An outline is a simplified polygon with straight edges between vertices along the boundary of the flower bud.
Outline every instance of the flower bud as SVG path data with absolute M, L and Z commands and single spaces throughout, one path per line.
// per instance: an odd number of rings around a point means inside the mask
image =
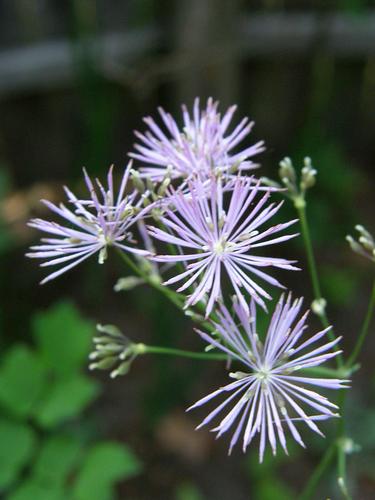
M 126 291 L 131 290 L 140 285 L 144 283 L 144 281 L 142 278 L 135 276 L 127 276 L 129 277 L 125 277 L 119 278 L 117 282 L 114 287 L 114 291 L 118 292 L 121 291 Z
M 145 192 L 146 188 L 144 183 L 140 176 L 139 172 L 133 169 L 130 170 L 130 175 L 134 186 L 137 190 L 138 192 L 142 194 Z
M 295 184 L 296 180 L 296 173 L 291 160 L 289 157 L 285 157 L 279 164 L 280 168 L 279 169 L 279 176 L 285 185 L 287 183 Z

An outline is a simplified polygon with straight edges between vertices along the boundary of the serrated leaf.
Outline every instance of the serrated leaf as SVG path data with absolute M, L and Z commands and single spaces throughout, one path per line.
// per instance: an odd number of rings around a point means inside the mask
M 33 479 L 26 481 L 19 486 L 14 492 L 7 496 L 7 500 L 69 500 L 69 498 L 64 492 L 63 488 L 57 487 L 49 487 L 38 482 Z
M 33 470 L 33 477 L 42 484 L 46 484 L 58 486 L 62 486 L 80 458 L 82 451 L 82 446 L 79 440 L 75 437 L 64 435 L 57 435 L 51 437 L 44 443 L 36 460 Z
M 56 380 L 51 386 L 49 391 L 35 413 L 35 418 L 42 427 L 51 428 L 78 416 L 96 397 L 99 391 L 99 384 L 95 381 L 83 375 L 77 375 L 69 379 Z
M 25 417 L 29 415 L 33 407 L 45 388 L 47 382 L 46 375 L 47 377 L 46 369 L 42 362 L 35 353 L 25 346 L 20 344 L 15 346 L 7 352 L 3 358 L 0 370 L 0 404 L 13 414 L 19 417 Z
M 106 442 L 96 445 L 90 450 L 74 485 L 74 500 L 113 500 L 113 486 L 114 482 L 127 479 L 139 473 L 142 467 L 139 461 L 132 451 L 126 446 L 110 442 Z
M 91 340 L 94 329 L 94 325 L 80 316 L 74 305 L 68 302 L 61 302 L 47 311 L 39 313 L 33 318 L 33 328 L 35 339 L 45 362 L 54 372 L 63 377 L 70 377 L 73 372 L 77 372 L 86 362 L 91 345 Z
M 30 459 L 34 451 L 36 440 L 34 433 L 29 427 L 23 424 L 0 418 L 0 490 L 7 488 L 13 481 L 17 479 L 18 475 L 23 467 Z

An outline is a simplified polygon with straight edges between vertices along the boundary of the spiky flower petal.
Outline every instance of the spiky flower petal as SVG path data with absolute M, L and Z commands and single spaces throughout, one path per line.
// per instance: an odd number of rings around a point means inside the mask
M 314 345 L 327 334 L 329 327 L 302 341 L 301 338 L 306 328 L 307 313 L 299 317 L 302 304 L 302 299 L 292 301 L 290 295 L 286 301 L 282 295 L 275 309 L 263 343 L 257 332 L 255 302 L 251 302 L 251 319 L 239 303 L 234 303 L 235 317 L 223 306 L 216 312 L 219 319 L 215 326 L 221 341 L 216 340 L 202 331 L 197 331 L 205 341 L 228 354 L 234 362 L 238 361 L 244 370 L 228 374 L 235 380 L 226 386 L 222 387 L 195 403 L 189 410 L 199 407 L 217 396 L 225 396 L 224 401 L 204 419 L 198 428 L 208 424 L 218 415 L 227 409 L 227 413 L 213 430 L 219 437 L 233 428 L 229 454 L 241 436 L 244 453 L 256 434 L 260 435 L 259 458 L 262 462 L 267 442 L 275 455 L 278 443 L 287 454 L 286 429 L 290 432 L 294 440 L 304 447 L 305 446 L 294 422 L 303 421 L 313 432 L 323 435 L 315 422 L 337 416 L 337 406 L 329 401 L 326 397 L 311 389 L 310 386 L 328 389 L 342 389 L 348 381 L 328 378 L 316 378 L 306 373 L 296 374 L 306 369 L 318 366 L 342 352 L 331 349 L 339 342 L 339 338 L 318 346 Z
M 235 149 L 251 131 L 254 123 L 245 118 L 230 132 L 228 131 L 236 106 L 230 107 L 222 117 L 218 111 L 218 102 L 208 99 L 205 110 L 200 110 L 200 105 L 198 97 L 194 103 L 193 112 L 191 116 L 186 107 L 182 105 L 183 125 L 181 130 L 173 117 L 161 108 L 159 110 L 166 132 L 150 117 L 143 118 L 150 129 L 144 133 L 134 132 L 141 143 L 135 145 L 136 152 L 129 155 L 149 165 L 140 169 L 142 175 L 158 182 L 163 180 L 168 172 L 172 178 L 188 178 L 193 174 L 207 177 L 213 171 L 217 172 L 232 173 L 251 169 L 257 166 L 249 159 L 264 150 L 263 141 L 238 150 Z
M 275 225 L 263 230 L 258 229 L 274 216 L 282 204 L 267 204 L 270 192 L 262 193 L 262 197 L 256 202 L 256 197 L 259 191 L 259 184 L 254 186 L 252 178 L 238 177 L 234 183 L 232 192 L 225 194 L 231 198 L 226 212 L 222 178 L 211 178 L 208 188 L 206 183 L 198 178 L 189 182 L 189 197 L 180 192 L 175 192 L 170 201 L 174 206 L 174 210 L 167 207 L 160 220 L 165 229 L 150 226 L 149 230 L 152 236 L 175 247 L 177 253 L 152 257 L 158 262 L 184 263 L 185 270 L 165 282 L 166 285 L 183 281 L 178 291 L 188 290 L 191 286 L 195 287 L 185 306 L 195 305 L 207 295 L 208 299 L 206 314 L 209 315 L 216 301 L 222 296 L 222 273 L 228 276 L 235 293 L 245 309 L 249 308 L 243 293 L 250 294 L 258 304 L 265 308 L 264 298 L 271 299 L 270 295 L 257 283 L 258 277 L 274 286 L 283 287 L 279 282 L 261 269 L 267 267 L 273 267 L 291 270 L 296 270 L 291 261 L 280 258 L 255 255 L 258 248 L 286 241 L 297 234 L 290 234 L 273 238 L 272 236 L 293 224 L 296 220 Z
M 99 263 L 103 263 L 106 258 L 108 246 L 115 246 L 122 250 L 140 255 L 148 255 L 148 252 L 123 243 L 135 243 L 129 228 L 146 213 L 141 208 L 143 200 L 136 191 L 126 193 L 127 184 L 132 163 L 129 163 L 123 175 L 119 190 L 116 196 L 113 184 L 113 167 L 109 169 L 107 179 L 108 185 L 106 190 L 97 179 L 95 186 L 85 170 L 84 172 L 85 181 L 90 194 L 90 200 L 79 200 L 68 188 L 64 187 L 69 203 L 73 208 L 69 208 L 62 203 L 58 206 L 46 200 L 41 200 L 50 210 L 66 221 L 67 225 L 62 225 L 56 222 L 39 219 L 32 219 L 28 225 L 54 237 L 41 238 L 42 245 L 31 246 L 31 252 L 27 254 L 27 257 L 45 259 L 41 267 L 47 267 L 62 264 L 60 268 L 46 277 L 41 283 L 45 283 L 55 278 L 79 264 L 95 253 L 99 253 Z

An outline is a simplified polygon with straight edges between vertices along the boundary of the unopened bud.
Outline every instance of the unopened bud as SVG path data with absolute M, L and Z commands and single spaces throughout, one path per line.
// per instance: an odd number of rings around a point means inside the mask
M 121 291 L 126 291 L 131 290 L 140 285 L 144 283 L 144 281 L 142 278 L 135 276 L 127 276 L 129 277 L 125 277 L 118 279 L 118 280 L 114 287 L 114 291 L 118 292 Z
M 350 245 L 351 249 L 355 252 L 375 262 L 375 241 L 372 235 L 361 225 L 356 225 L 355 228 L 360 234 L 358 241 L 357 241 L 349 235 L 345 237 Z
M 139 172 L 133 169 L 130 170 L 130 175 L 134 186 L 137 190 L 141 194 L 145 192 L 146 188 L 144 183 L 140 176 Z
M 163 196 L 164 196 L 166 192 L 169 185 L 170 185 L 171 179 L 168 177 L 164 179 L 159 188 L 157 192 L 158 195 L 162 197 Z
M 131 365 L 131 362 L 129 361 L 124 361 L 126 362 L 121 363 L 118 368 L 117 368 L 110 373 L 110 377 L 112 378 L 116 378 L 118 376 L 124 375 L 128 373 Z
M 309 165 L 302 168 L 301 175 L 301 179 L 300 186 L 301 190 L 305 191 L 305 190 L 314 186 L 316 182 L 316 180 L 317 170 L 316 170 Z
M 107 324 L 108 325 L 97 324 L 96 327 L 99 332 L 108 334 L 109 335 L 123 339 L 124 339 L 124 337 L 122 333 L 115 325 Z
M 323 298 L 318 298 L 320 299 L 316 299 L 312 302 L 311 307 L 312 310 L 316 315 L 321 316 L 325 313 L 325 309 L 327 304 L 326 300 Z
M 279 164 L 280 168 L 279 169 L 279 175 L 284 184 L 285 184 L 285 180 L 289 181 L 290 183 L 295 184 L 296 180 L 296 174 L 291 160 L 289 157 L 285 157 Z
M 112 368 L 115 364 L 117 360 L 117 356 L 109 356 L 97 362 L 89 364 L 89 369 L 92 370 L 97 369 L 102 370 L 106 370 Z
M 99 251 L 98 262 L 99 264 L 103 264 L 107 258 L 108 254 L 107 250 L 107 246 L 103 246 L 105 247 L 101 248 L 100 253 Z

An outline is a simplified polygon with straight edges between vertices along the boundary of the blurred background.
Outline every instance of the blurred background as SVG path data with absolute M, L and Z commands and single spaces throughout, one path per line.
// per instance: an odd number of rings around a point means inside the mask
M 267 458 L 265 465 L 258 467 L 256 446 L 244 457 L 239 450 L 228 460 L 226 439 L 215 441 L 208 431 L 193 431 L 205 413 L 185 414 L 185 407 L 227 380 L 221 363 L 146 357 L 138 359 L 127 376 L 111 382 L 108 376 L 87 373 L 87 358 L 96 323 L 115 323 L 134 341 L 199 350 L 203 345 L 192 332 L 192 324 L 154 292 L 142 286 L 130 292 L 113 292 L 117 278 L 129 274 L 115 255 L 100 267 L 94 259 L 41 288 L 38 283 L 44 274 L 33 261 L 25 259 L 26 248 L 39 237 L 25 224 L 31 216 L 48 217 L 38 199 L 63 200 L 63 182 L 83 194 L 81 166 L 102 177 L 112 162 L 121 171 L 134 142 L 133 129 L 143 130 L 142 116 L 155 113 L 159 105 L 179 116 L 182 101 L 191 107 L 194 97 L 220 99 L 222 112 L 229 104 L 238 103 L 237 120 L 248 114 L 256 123 L 250 141 L 266 140 L 267 151 L 258 159 L 262 164 L 261 174 L 276 179 L 279 160 L 288 154 L 299 166 L 308 154 L 318 170 L 318 185 L 309 193 L 308 210 L 322 278 L 323 294 L 329 302 L 328 313 L 348 350 L 353 346 L 367 303 L 372 280 L 370 264 L 351 253 L 343 238 L 359 222 L 374 233 L 375 97 L 375 2 L 368 0 L 67 0 L 0 0 L 0 340 L 0 489 L 3 498 L 14 500 L 45 500 L 174 499 L 179 500 L 228 499 L 281 500 L 295 498 L 318 462 L 326 443 L 305 432 L 306 452 L 290 444 L 290 457 Z M 369 335 L 360 370 L 355 376 L 348 403 L 349 433 L 363 450 L 349 458 L 349 485 L 358 500 L 375 499 L 375 335 Z M 306 272 L 297 276 L 279 275 L 282 281 L 310 304 L 311 296 Z M 316 498 L 339 498 L 334 467 L 323 479 Z M 301 242 L 294 240 L 279 251 L 306 264 Z M 294 216 L 291 207 L 283 207 L 282 219 Z M 334 432 L 334 424 L 323 424 L 328 437 Z M 311 328 L 319 326 L 312 317 Z

